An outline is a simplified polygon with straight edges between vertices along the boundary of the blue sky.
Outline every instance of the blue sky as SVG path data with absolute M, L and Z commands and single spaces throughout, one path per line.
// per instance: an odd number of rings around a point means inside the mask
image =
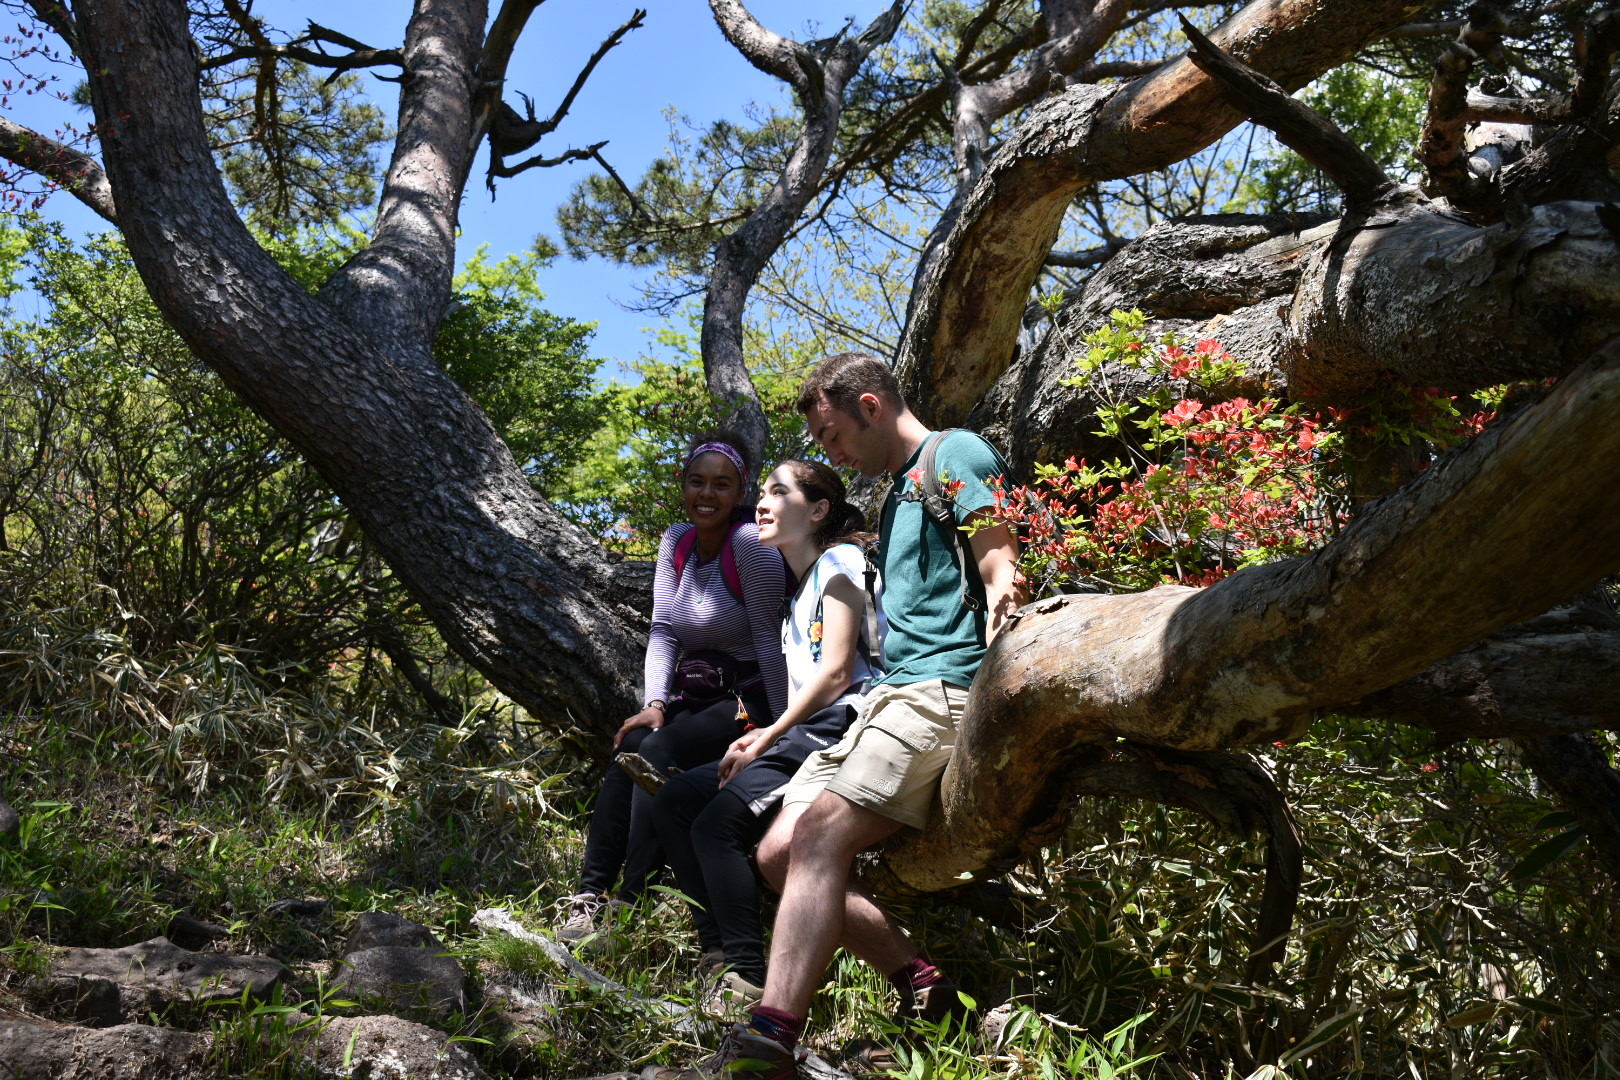
M 789 100 L 781 84 L 753 69 L 721 36 L 703 0 L 640 0 L 649 11 L 644 24 L 605 58 L 562 125 L 538 147 L 549 154 L 607 139 L 604 155 L 631 184 L 663 150 L 669 133 L 663 110 L 671 105 L 700 125 L 724 118 L 742 120 L 747 102 L 783 103 Z M 595 47 L 637 7 L 633 0 L 546 0 L 532 15 L 509 70 L 507 101 L 519 106 L 516 90 L 530 94 L 540 115 L 549 115 Z M 558 236 L 554 212 L 576 181 L 596 168 L 592 161 L 533 171 L 502 182 L 492 203 L 482 181 L 486 160 L 481 152 L 461 210 L 462 258 L 486 242 L 493 258 L 527 248 L 537 232 Z M 592 351 L 605 358 L 632 359 L 644 348 L 654 316 L 624 311 L 613 302 L 634 300 L 639 273 L 597 260 L 578 262 L 564 257 L 543 274 L 548 306 L 558 313 L 600 324 Z M 258 0 L 253 10 L 279 29 L 298 32 L 309 19 L 378 47 L 400 44 L 411 5 L 405 0 Z M 807 20 L 817 20 L 824 34 L 852 15 L 863 26 L 886 5 L 878 0 L 840 0 L 835 4 L 792 3 L 787 0 L 750 0 L 749 9 L 770 29 L 804 39 Z M 82 232 L 102 231 L 106 225 L 68 197 L 57 195 L 43 212 Z M 69 113 L 45 110 L 40 99 L 14 98 L 4 114 L 51 131 Z M 397 105 L 395 85 L 364 76 L 370 93 L 392 121 Z

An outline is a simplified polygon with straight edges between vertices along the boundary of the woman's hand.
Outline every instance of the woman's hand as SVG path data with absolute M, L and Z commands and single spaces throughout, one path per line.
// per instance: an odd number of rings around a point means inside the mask
M 651 704 L 626 720 L 616 734 L 612 745 L 617 752 L 626 734 L 633 729 L 643 727 L 649 727 L 656 730 L 662 727 L 665 721 L 665 716 L 663 708 Z
M 745 733 L 732 743 L 721 760 L 719 767 L 719 787 L 723 788 L 727 782 L 758 757 L 768 748 L 769 744 L 765 738 L 765 729 L 756 729 Z

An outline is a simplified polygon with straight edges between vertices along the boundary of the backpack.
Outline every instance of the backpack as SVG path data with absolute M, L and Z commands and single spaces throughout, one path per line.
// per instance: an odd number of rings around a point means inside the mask
M 982 611 L 985 603 L 972 593 L 967 571 L 968 563 L 974 556 L 968 536 L 956 523 L 950 498 L 946 496 L 940 483 L 936 461 L 938 448 L 949 435 L 960 429 L 950 428 L 942 431 L 928 441 L 923 450 L 918 465 L 923 480 L 909 493 L 894 496 L 898 502 L 920 502 L 927 517 L 946 533 L 947 541 L 955 552 L 960 576 L 963 604 L 971 611 Z M 875 569 L 868 572 L 868 585 Z
M 735 531 L 748 520 L 744 518 L 734 522 L 728 531 L 719 556 L 722 579 L 727 589 L 740 605 L 745 603 L 742 584 L 732 543 Z M 677 588 L 685 567 L 695 552 L 698 537 L 696 527 L 692 527 L 677 541 L 673 555 L 675 581 Z M 796 577 L 783 559 L 784 577 L 784 594 L 791 595 L 797 584 Z

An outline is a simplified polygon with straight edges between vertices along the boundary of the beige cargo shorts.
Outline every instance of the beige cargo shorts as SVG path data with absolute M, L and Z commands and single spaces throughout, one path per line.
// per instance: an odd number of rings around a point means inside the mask
M 967 689 L 937 680 L 898 685 L 880 684 L 862 701 L 859 717 L 840 742 L 810 754 L 784 790 L 784 807 L 812 803 L 824 789 L 900 823 L 921 829 L 934 803 L 938 782 L 949 761 L 968 696 Z

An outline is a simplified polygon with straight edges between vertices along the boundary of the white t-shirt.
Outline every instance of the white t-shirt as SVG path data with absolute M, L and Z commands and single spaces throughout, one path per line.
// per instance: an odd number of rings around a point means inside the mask
M 783 628 L 783 648 L 790 684 L 796 694 L 816 672 L 820 659 L 822 597 L 832 580 L 840 576 L 848 578 L 865 600 L 865 559 L 862 548 L 845 542 L 828 549 L 809 570 L 802 589 L 798 593 Z M 882 608 L 882 580 L 875 579 L 873 588 L 880 641 L 870 647 L 878 671 L 870 670 L 858 644 L 855 653 L 850 691 L 831 704 L 857 701 L 866 682 L 882 674 L 882 638 L 887 635 L 888 624 Z M 860 634 L 866 632 L 864 611 L 857 617 Z

